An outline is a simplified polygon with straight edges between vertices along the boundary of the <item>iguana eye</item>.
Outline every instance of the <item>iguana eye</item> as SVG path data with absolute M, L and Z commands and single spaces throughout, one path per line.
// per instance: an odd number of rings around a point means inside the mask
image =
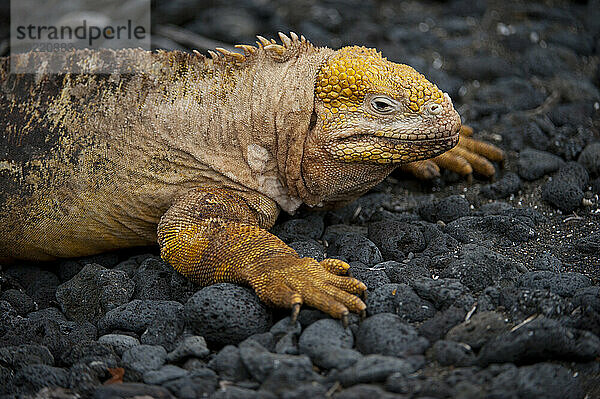
M 371 107 L 376 111 L 380 113 L 389 113 L 395 110 L 395 104 L 389 99 L 385 97 L 374 97 L 371 101 Z

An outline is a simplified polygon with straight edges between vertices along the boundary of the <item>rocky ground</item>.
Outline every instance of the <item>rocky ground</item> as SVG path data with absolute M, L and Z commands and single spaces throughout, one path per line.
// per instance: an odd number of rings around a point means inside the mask
M 158 259 L 156 247 L 52 264 L 21 265 L 0 271 L 0 398 L 40 393 L 41 397 L 126 398 L 144 395 L 156 398 L 320 398 L 600 398 L 600 93 L 600 2 L 505 2 L 497 1 L 405 2 L 361 0 L 296 1 L 212 1 L 210 7 L 186 0 L 155 3 L 154 22 L 160 33 L 171 23 L 202 36 L 228 43 L 252 42 L 256 32 L 272 38 L 278 30 L 301 32 L 318 45 L 362 44 L 380 48 L 389 59 L 411 64 L 451 94 L 464 121 L 475 128 L 476 136 L 494 143 L 507 151 L 508 159 L 495 184 L 476 178 L 472 184 L 447 171 L 435 182 L 420 182 L 397 172 L 361 199 L 341 210 L 281 217 L 272 231 L 303 255 L 322 259 L 325 255 L 350 261 L 352 273 L 368 285 L 368 317 L 362 322 L 353 316 L 349 328 L 317 311 L 303 308 L 296 324 L 291 326 L 286 312 L 266 308 L 249 289 L 225 283 L 203 288 L 191 284 Z M 182 38 L 168 34 L 154 36 L 156 46 L 185 47 Z

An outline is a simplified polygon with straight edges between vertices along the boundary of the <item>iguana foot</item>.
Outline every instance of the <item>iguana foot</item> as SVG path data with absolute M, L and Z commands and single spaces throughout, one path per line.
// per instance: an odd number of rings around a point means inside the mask
M 450 150 L 432 159 L 414 162 L 401 166 L 402 170 L 412 173 L 416 177 L 420 179 L 431 179 L 440 176 L 440 168 L 444 168 L 466 177 L 470 182 L 473 171 L 489 178 L 493 178 L 495 174 L 495 169 L 493 165 L 490 161 L 503 162 L 504 158 L 504 152 L 494 145 L 478 140 L 471 138 L 473 131 L 471 127 L 463 125 L 460 131 L 460 139 L 458 145 Z
M 335 259 L 325 259 L 321 263 L 311 258 L 301 258 L 286 256 L 276 259 L 270 258 L 267 264 L 263 264 L 248 276 L 248 280 L 261 300 L 273 306 L 292 309 L 291 319 L 294 323 L 303 303 L 327 313 L 335 318 L 342 319 L 343 324 L 347 326 L 349 311 L 360 314 L 365 311 L 366 306 L 362 300 L 356 296 L 366 291 L 366 286 L 361 282 L 351 277 L 343 276 L 350 266 L 346 263 Z

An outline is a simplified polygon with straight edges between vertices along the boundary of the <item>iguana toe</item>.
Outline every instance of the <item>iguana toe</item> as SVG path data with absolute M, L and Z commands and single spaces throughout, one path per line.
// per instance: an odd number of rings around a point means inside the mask
M 434 162 L 430 160 L 423 160 L 421 161 L 417 161 L 406 164 L 400 166 L 400 169 L 406 172 L 410 173 L 417 178 L 423 180 L 429 180 L 440 176 L 440 169 L 438 165 Z
M 296 304 L 292 305 L 292 310 L 290 318 L 290 324 L 293 325 L 296 323 L 298 315 L 300 311 L 301 305 L 301 303 L 294 303 Z
M 491 144 L 471 138 L 473 130 L 470 126 L 462 125 L 460 131 L 460 139 L 457 146 L 447 152 L 429 160 L 425 160 L 408 163 L 400 166 L 400 169 L 410 173 L 419 179 L 428 180 L 440 176 L 440 168 L 447 169 L 465 177 L 470 183 L 473 171 L 493 180 L 496 172 L 494 166 L 490 161 L 503 163 L 505 155 L 501 149 Z
M 299 306 L 303 303 L 325 312 L 335 318 L 342 319 L 349 311 L 359 313 L 366 309 L 366 305 L 354 294 L 360 294 L 366 290 L 366 286 L 355 278 L 333 274 L 321 264 L 311 258 L 303 258 L 287 257 L 263 266 L 257 275 L 250 276 L 249 280 L 260 298 L 267 303 L 276 306 L 292 309 L 292 320 L 296 319 Z M 339 265 L 333 271 L 347 270 L 345 262 L 329 260 L 324 265 Z
M 340 260 L 331 258 L 327 258 L 320 262 L 324 269 L 333 274 L 340 275 L 347 275 L 350 266 L 347 263 Z

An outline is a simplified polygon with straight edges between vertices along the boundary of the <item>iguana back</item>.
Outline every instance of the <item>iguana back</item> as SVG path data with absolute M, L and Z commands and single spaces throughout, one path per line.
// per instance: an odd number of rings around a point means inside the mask
M 292 58 L 278 63 L 261 53 L 237 63 L 219 56 L 213 60 L 200 55 L 177 52 L 150 53 L 141 50 L 97 51 L 83 50 L 68 54 L 53 55 L 52 62 L 65 63 L 80 73 L 46 74 L 47 60 L 37 53 L 19 55 L 18 62 L 39 66 L 39 74 L 8 74 L 9 58 L 1 59 L 0 89 L 0 258 L 14 257 L 43 260 L 58 257 L 85 255 L 127 246 L 156 244 L 156 227 L 160 218 L 176 198 L 191 188 L 206 185 L 224 186 L 243 191 L 270 191 L 284 203 L 289 202 L 279 182 L 276 157 L 285 158 L 286 154 L 275 148 L 286 140 L 285 128 L 276 136 L 277 125 L 287 123 L 296 129 L 301 127 L 296 120 L 289 124 L 290 115 L 302 120 L 306 132 L 313 103 L 313 83 L 290 79 L 290 93 L 281 83 L 287 76 L 317 70 L 320 54 L 306 43 L 295 50 L 305 58 L 301 64 Z M 262 150 L 275 155 L 261 161 Z M 302 133 L 285 144 L 302 141 Z

